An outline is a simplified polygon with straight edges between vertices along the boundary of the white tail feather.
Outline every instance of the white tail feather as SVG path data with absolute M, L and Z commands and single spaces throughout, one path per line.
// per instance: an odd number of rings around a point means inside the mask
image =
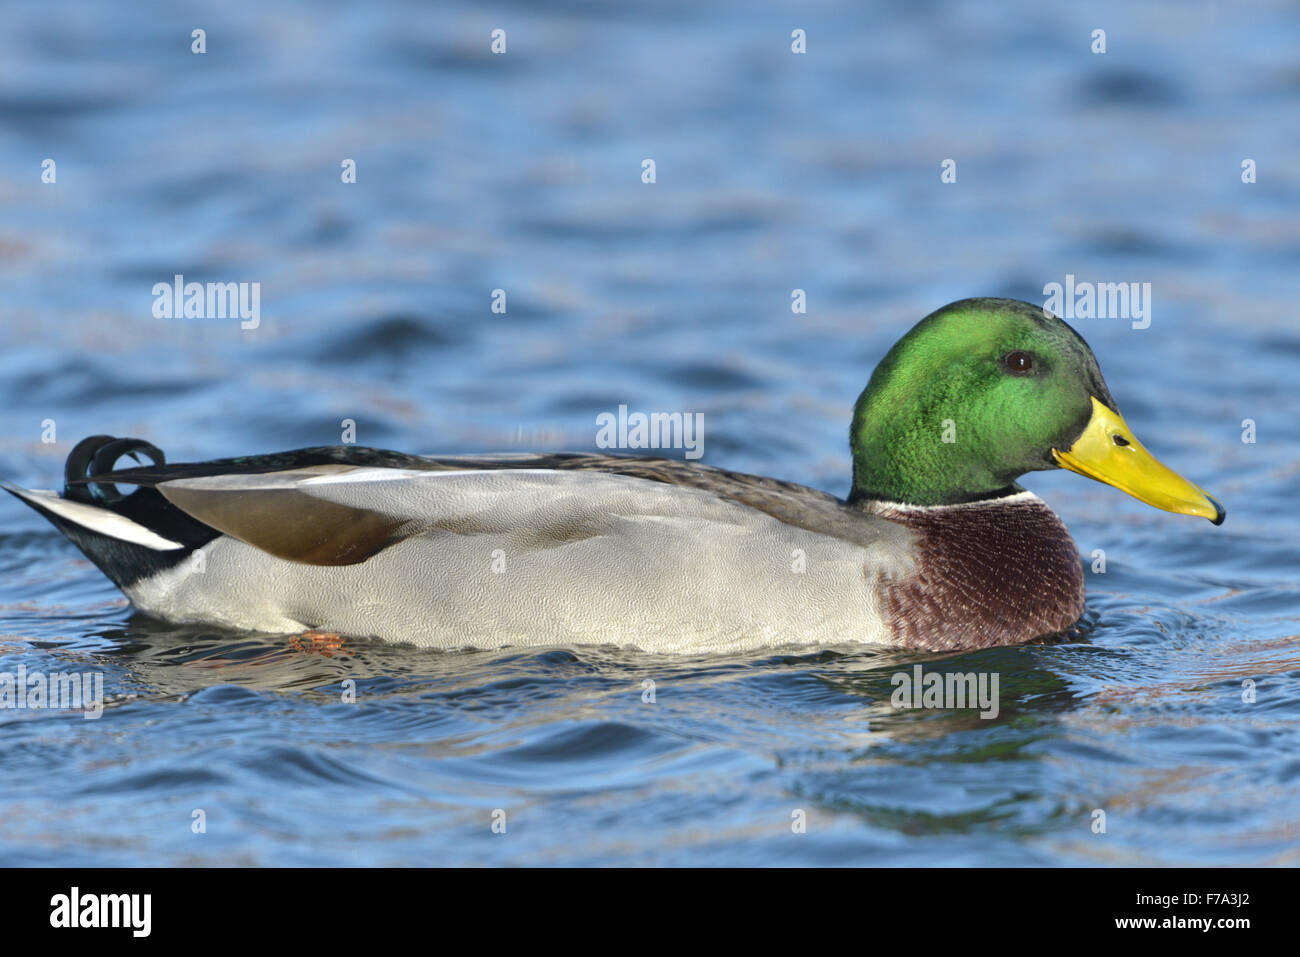
M 5 488 L 22 498 L 66 520 L 98 533 L 118 540 L 132 543 L 160 551 L 174 550 L 185 547 L 180 543 L 170 540 L 131 520 L 108 509 L 69 500 L 50 490 L 28 490 L 5 484 Z

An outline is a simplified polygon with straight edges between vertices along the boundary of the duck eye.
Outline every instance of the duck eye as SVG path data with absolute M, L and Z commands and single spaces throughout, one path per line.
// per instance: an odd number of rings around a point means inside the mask
M 1002 357 L 1001 363 L 1008 372 L 1019 375 L 1026 375 L 1034 369 L 1034 359 L 1032 355 L 1024 351 L 1017 350 L 1008 353 Z

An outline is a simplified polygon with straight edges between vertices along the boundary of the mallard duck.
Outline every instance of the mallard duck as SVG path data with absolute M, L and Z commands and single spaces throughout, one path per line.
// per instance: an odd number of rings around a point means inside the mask
M 1062 521 L 1040 498 L 1015 483 L 1026 472 L 1061 467 L 1111 485 L 1159 509 L 1223 521 L 1220 503 L 1152 457 L 1127 427 L 1086 342 L 1065 322 L 1026 302 L 983 298 L 953 302 L 921 320 L 884 356 L 856 404 L 851 423 L 852 487 L 846 500 L 794 483 L 677 460 L 581 453 L 425 457 L 356 446 L 323 447 L 190 464 L 166 464 L 162 451 L 140 439 L 94 436 L 80 442 L 67 458 L 64 494 L 4 486 L 60 528 L 143 612 L 168 620 L 280 632 L 314 631 L 442 647 L 614 643 L 660 652 L 732 651 L 776 645 L 860 642 L 941 651 L 1019 643 L 1068 630 L 1084 611 L 1084 579 L 1079 553 Z M 152 464 L 114 470 L 126 455 Z

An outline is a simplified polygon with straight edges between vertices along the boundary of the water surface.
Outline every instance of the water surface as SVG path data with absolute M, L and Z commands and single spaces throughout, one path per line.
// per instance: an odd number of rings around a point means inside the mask
M 1151 450 L 1225 502 L 1224 527 L 1158 512 L 1075 475 L 1039 474 L 1026 481 L 1064 517 L 1089 565 L 1104 551 L 1080 631 L 1065 641 L 940 658 L 853 647 L 672 659 L 608 647 L 442 653 L 356 641 L 323 650 L 283 637 L 163 625 L 140 616 L 52 527 L 17 502 L 0 503 L 0 671 L 100 670 L 110 699 L 99 721 L 57 711 L 0 711 L 0 864 L 1294 864 L 1300 861 L 1300 510 L 1300 331 L 1295 312 L 1300 251 L 1300 13 L 1288 2 L 1100 4 L 1081 12 L 1028 3 L 714 4 L 330 3 L 59 5 L 9 0 L 0 22 L 0 476 L 30 487 L 56 487 L 71 444 L 94 432 L 145 436 L 180 461 L 337 442 L 350 418 L 360 443 L 420 452 L 594 448 L 597 414 L 629 407 L 706 414 L 705 462 L 847 491 L 849 409 L 878 358 L 920 316 L 957 297 L 1000 294 L 1041 301 L 1045 282 L 1151 282 L 1150 328 L 1119 319 L 1078 320 L 1128 421 Z M 153 319 L 151 286 L 178 273 L 196 281 L 261 282 L 261 325 Z M 914 667 L 1000 674 L 1001 713 L 893 710 L 890 676 Z M 807 30 L 808 54 L 789 52 L 793 28 Z M 508 31 L 505 57 L 487 49 L 496 27 Z M 207 29 L 207 54 L 189 52 L 193 28 Z M 57 160 L 57 183 L 40 183 L 42 159 Z M 339 182 L 343 159 L 357 161 L 357 184 Z M 1108 53 L 1089 52 L 1095 28 L 1107 30 Z M 489 311 L 496 288 L 508 291 L 506 316 Z M 807 291 L 807 314 L 790 313 L 794 288 Z M 940 184 L 940 163 L 953 158 L 958 182 Z M 640 182 L 644 158 L 656 159 L 657 183 Z M 1243 159 L 1256 160 L 1258 182 L 1241 183 Z

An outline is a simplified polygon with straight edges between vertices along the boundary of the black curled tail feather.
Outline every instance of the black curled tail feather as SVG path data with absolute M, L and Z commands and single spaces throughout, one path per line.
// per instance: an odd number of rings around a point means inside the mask
M 120 588 L 175 566 L 221 533 L 184 513 L 153 487 L 140 486 L 125 495 L 115 483 L 94 480 L 113 471 L 116 462 L 125 455 L 141 463 L 141 454 L 149 458 L 156 469 L 166 463 L 162 450 L 141 439 L 96 435 L 79 441 L 65 461 L 65 486 L 62 498 L 121 516 L 178 546 L 173 549 L 152 548 L 116 534 L 112 525 L 61 514 L 29 496 L 23 499 L 50 521 Z
M 177 508 L 153 487 L 139 486 L 129 494 L 123 494 L 115 483 L 95 480 L 112 472 L 118 459 L 127 455 L 139 463 L 141 454 L 148 456 L 155 468 L 165 465 L 164 452 L 143 439 L 98 435 L 85 438 L 75 446 L 65 463 L 65 498 L 106 509 L 123 516 L 165 538 L 180 543 L 188 552 L 201 547 L 220 533 Z
M 96 435 L 82 440 L 73 449 L 65 463 L 65 482 L 64 497 L 87 504 L 108 506 L 121 502 L 129 497 L 122 494 L 113 483 L 94 483 L 94 477 L 111 473 L 118 459 L 129 454 L 134 461 L 140 463 L 139 452 L 147 455 L 155 467 L 165 465 L 165 454 L 155 446 L 141 439 Z

